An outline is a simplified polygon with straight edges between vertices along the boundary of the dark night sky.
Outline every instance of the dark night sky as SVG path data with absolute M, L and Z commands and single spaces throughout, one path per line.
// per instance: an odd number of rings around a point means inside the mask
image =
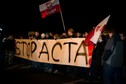
M 120 2 L 115 0 L 110 2 L 110 0 L 109 1 L 105 0 L 100 0 L 99 2 L 96 0 L 59 0 L 60 2 L 62 12 L 64 21 L 67 30 L 70 27 L 72 27 L 76 30 L 74 31 L 86 32 L 84 31 L 89 31 L 101 21 L 106 17 L 109 15 L 111 15 L 110 19 L 107 25 L 116 27 L 116 29 L 120 31 L 124 31 L 125 28 L 124 27 L 126 16 L 125 11 L 126 5 L 122 3 L 124 3 L 125 2 Z M 38 30 L 42 32 L 52 31 L 55 32 L 63 32 L 62 19 L 61 21 L 60 13 L 57 13 L 47 17 L 48 18 L 43 19 L 41 18 L 39 10 L 39 4 L 40 4 L 45 2 L 49 0 L 1 0 L 0 3 L 0 27 L 1 27 L 5 30 L 3 31 L 14 33 L 25 32 L 33 30 Z

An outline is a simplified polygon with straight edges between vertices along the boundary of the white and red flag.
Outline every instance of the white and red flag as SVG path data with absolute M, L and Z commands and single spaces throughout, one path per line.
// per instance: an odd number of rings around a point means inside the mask
M 47 2 L 39 5 L 39 9 L 41 14 L 41 17 L 44 18 L 48 16 L 57 12 L 60 12 L 61 11 L 60 6 L 59 0 L 51 0 Z
M 89 31 L 89 34 L 87 36 L 85 40 L 85 43 L 87 46 L 96 44 L 99 38 L 107 23 L 110 17 L 110 15 L 108 16 L 102 21 L 94 28 L 93 29 L 90 33 Z

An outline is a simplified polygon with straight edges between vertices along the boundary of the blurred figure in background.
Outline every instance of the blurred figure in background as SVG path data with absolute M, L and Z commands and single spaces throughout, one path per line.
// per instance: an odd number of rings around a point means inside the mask
M 5 47 L 5 42 L 3 42 L 3 38 L 4 40 L 2 33 L 2 29 L 0 27 L 0 67 L 1 65 L 0 70 L 3 70 L 5 63 L 5 48 L 4 45 Z

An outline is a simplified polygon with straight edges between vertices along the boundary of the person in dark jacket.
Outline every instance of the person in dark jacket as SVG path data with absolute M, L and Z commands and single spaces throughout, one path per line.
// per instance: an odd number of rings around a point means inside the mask
M 101 61 L 101 57 L 103 53 L 106 41 L 107 36 L 105 35 L 101 35 L 96 45 L 95 46 L 94 50 L 93 51 L 92 58 L 92 62 L 90 68 L 90 81 L 92 81 L 101 80 L 102 78 L 102 70 Z
M 108 34 L 110 38 L 108 39 L 106 44 L 104 50 L 102 57 L 102 60 L 101 60 L 103 68 L 103 80 L 104 84 L 122 84 L 122 79 L 121 81 L 122 75 L 123 59 L 123 52 L 124 54 L 123 49 L 124 49 L 123 46 L 124 48 L 123 41 L 121 39 L 120 35 L 117 33 L 113 30 L 113 29 L 109 31 Z

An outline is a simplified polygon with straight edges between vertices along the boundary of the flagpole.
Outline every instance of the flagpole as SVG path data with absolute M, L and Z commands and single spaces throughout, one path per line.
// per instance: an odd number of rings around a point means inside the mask
M 62 11 L 60 11 L 60 13 L 61 17 L 64 30 L 65 32 L 65 29 L 66 31 L 64 22 L 63 18 Z

